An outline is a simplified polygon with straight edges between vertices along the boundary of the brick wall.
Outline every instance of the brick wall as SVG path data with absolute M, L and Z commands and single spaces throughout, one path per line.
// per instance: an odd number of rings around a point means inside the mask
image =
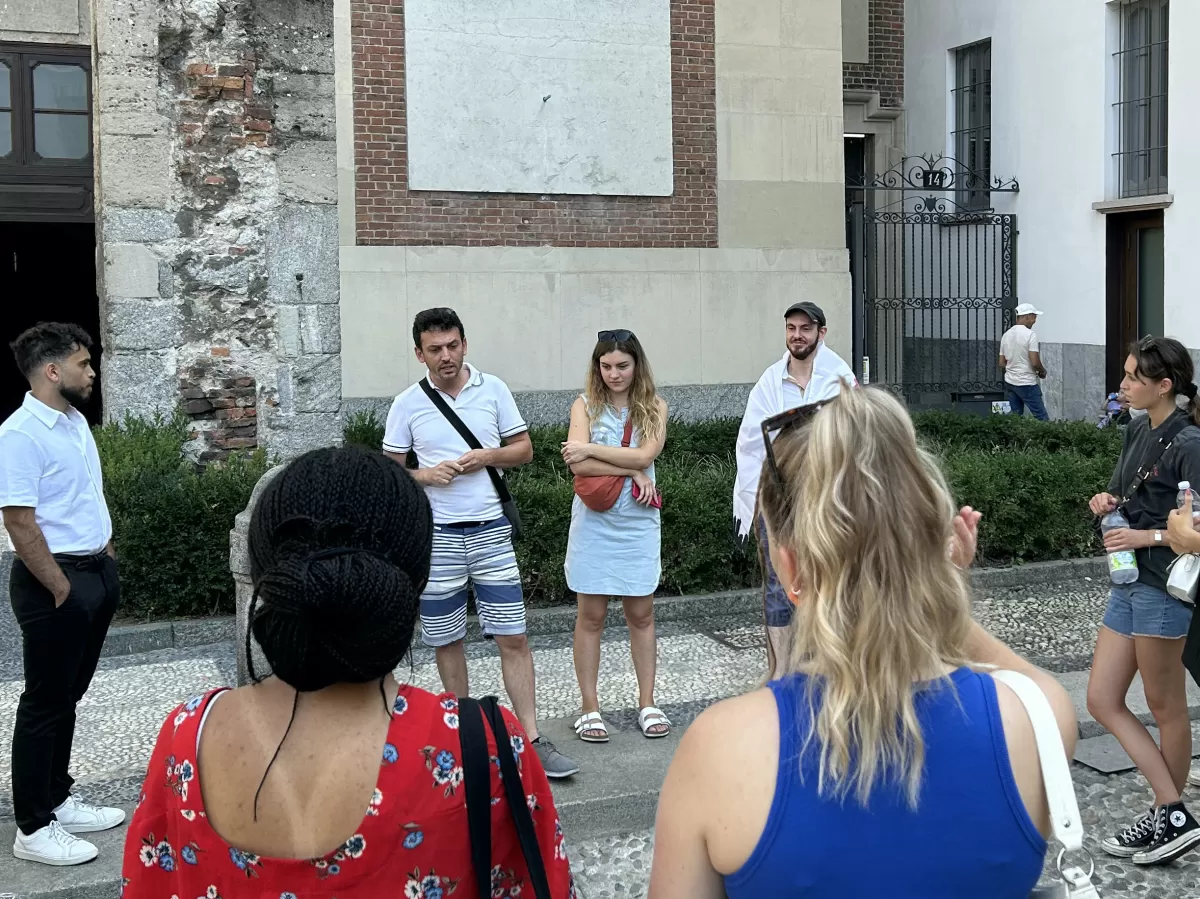
M 847 63 L 843 65 L 843 85 L 846 90 L 879 91 L 881 106 L 899 107 L 903 105 L 904 93 L 904 0 L 870 0 L 869 31 L 870 63 Z
M 407 169 L 403 3 L 351 0 L 354 76 L 357 242 L 361 245 L 383 245 L 713 247 L 717 245 L 716 181 L 715 40 L 714 0 L 675 0 L 671 1 L 674 171 L 674 195 L 666 197 L 579 196 L 409 191 Z
M 204 386 L 212 373 L 200 367 L 191 369 L 180 383 L 183 410 L 196 425 L 195 437 L 204 441 L 198 459 L 203 462 L 225 459 L 232 451 L 257 447 L 256 379 L 250 377 L 226 378 L 219 381 L 219 386 Z

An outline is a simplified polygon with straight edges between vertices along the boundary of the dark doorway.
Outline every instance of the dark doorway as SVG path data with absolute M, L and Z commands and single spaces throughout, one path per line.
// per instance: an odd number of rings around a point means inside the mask
M 23 330 L 41 321 L 59 321 L 79 324 L 93 337 L 93 365 L 99 375 L 101 354 L 99 305 L 96 290 L 95 250 L 95 230 L 93 224 L 40 222 L 0 222 L 0 349 L 0 421 L 20 406 L 28 386 L 15 364 L 7 345 Z M 99 376 L 91 401 L 82 411 L 93 425 L 99 423 L 103 414 Z
M 1164 218 L 1162 209 L 1126 214 L 1110 214 L 1107 218 L 1107 335 L 1106 363 L 1109 392 L 1119 389 L 1126 356 L 1130 345 L 1143 336 L 1164 336 Z

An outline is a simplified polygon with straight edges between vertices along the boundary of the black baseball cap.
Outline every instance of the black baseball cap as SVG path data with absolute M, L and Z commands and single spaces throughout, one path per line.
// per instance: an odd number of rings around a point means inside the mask
M 796 314 L 802 313 L 806 315 L 821 328 L 826 327 L 826 318 L 822 309 L 814 303 L 805 301 L 796 303 L 790 306 L 786 311 L 784 316 L 785 320 Z

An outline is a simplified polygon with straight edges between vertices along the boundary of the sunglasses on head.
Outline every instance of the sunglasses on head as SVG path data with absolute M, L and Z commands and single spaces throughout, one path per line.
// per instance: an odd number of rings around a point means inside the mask
M 627 343 L 635 337 L 634 333 L 630 330 L 626 329 L 616 329 L 612 330 L 603 330 L 598 333 L 598 341 L 605 342 Z
M 786 431 L 808 423 L 816 414 L 832 400 L 826 400 L 790 409 L 765 419 L 761 425 L 768 467 L 772 476 L 779 485 L 783 485 L 784 481 L 778 467 L 773 447 L 774 443 L 772 435 L 777 432 L 781 434 Z

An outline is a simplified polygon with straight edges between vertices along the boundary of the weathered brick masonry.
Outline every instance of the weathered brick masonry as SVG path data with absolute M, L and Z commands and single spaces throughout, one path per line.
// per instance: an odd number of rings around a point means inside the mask
M 713 247 L 717 245 L 716 177 L 717 173 L 715 34 L 714 0 L 671 0 L 674 169 L 674 195 L 666 197 L 569 196 L 415 191 L 408 190 L 403 3 L 351 0 L 354 64 L 357 242 L 361 245 L 384 245 Z
M 848 90 L 879 91 L 880 105 L 886 107 L 899 107 L 903 105 L 904 91 L 904 0 L 871 0 L 870 7 L 869 30 L 870 63 L 843 63 L 843 87 Z

